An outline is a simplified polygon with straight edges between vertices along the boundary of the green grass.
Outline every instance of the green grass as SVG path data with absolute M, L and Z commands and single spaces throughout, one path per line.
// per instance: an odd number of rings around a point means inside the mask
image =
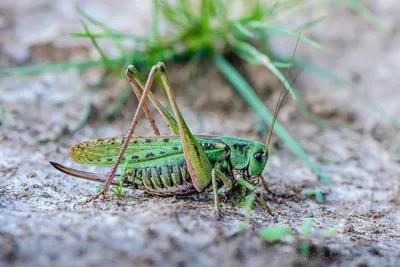
M 115 186 L 109 188 L 108 191 L 111 191 L 114 195 L 118 197 L 122 197 L 123 195 L 123 181 L 122 177 L 120 177 L 118 178 L 119 182 L 119 185 Z M 100 193 L 102 189 L 102 185 L 97 185 L 96 188 L 96 193 Z
M 0 126 L 2 126 L 6 124 L 7 124 L 7 116 L 8 116 L 6 108 L 0 105 Z
M 311 218 L 307 218 L 303 220 L 302 226 L 302 230 L 298 232 L 292 231 L 289 227 L 280 225 L 273 225 L 266 227 L 257 232 L 259 238 L 269 242 L 273 242 L 282 241 L 285 237 L 291 236 L 295 238 L 298 250 L 301 254 L 305 256 L 309 255 L 310 251 L 310 239 L 313 222 Z M 332 228 L 327 228 L 329 229 L 324 229 L 318 232 L 317 235 L 320 238 L 327 239 L 335 235 L 337 231 Z
M 314 196 L 317 201 L 317 202 L 322 203 L 324 201 L 324 197 L 323 197 L 325 193 L 323 190 L 316 188 L 317 189 L 306 188 L 304 190 L 303 188 L 302 194 L 305 195 L 310 196 Z
M 288 68 L 290 60 L 274 53 L 269 46 L 269 41 L 277 35 L 282 35 L 293 37 L 293 45 L 300 30 L 305 30 L 323 21 L 324 15 L 316 17 L 293 29 L 287 29 L 273 23 L 275 17 L 284 14 L 301 5 L 302 1 L 295 0 L 271 1 L 250 1 L 242 0 L 243 8 L 236 17 L 232 17 L 231 5 L 229 0 L 202 0 L 192 3 L 198 3 L 199 7 L 193 8 L 190 1 L 179 0 L 172 4 L 165 0 L 153 0 L 153 18 L 150 32 L 144 36 L 130 35 L 114 31 L 105 23 L 78 8 L 77 12 L 82 16 L 83 31 L 71 33 L 78 38 L 89 38 L 101 57 L 101 60 L 72 61 L 0 70 L 0 76 L 9 75 L 30 75 L 43 72 L 64 70 L 69 68 L 83 69 L 101 66 L 105 66 L 110 74 L 123 78 L 126 65 L 131 64 L 137 65 L 143 73 L 147 72 L 152 65 L 159 61 L 184 62 L 207 57 L 211 59 L 234 89 L 238 91 L 253 110 L 253 113 L 265 123 L 270 124 L 272 119 L 272 115 L 263 102 L 236 68 L 227 60 L 226 55 L 231 54 L 249 63 L 263 66 L 274 74 L 282 82 L 293 98 L 297 100 L 302 111 L 307 112 L 307 108 L 302 99 L 289 82 L 284 82 L 285 78 L 280 69 Z M 276 133 L 327 185 L 331 183 L 314 161 L 307 155 L 297 141 L 278 122 L 274 129 Z M 344 0 L 340 2 L 351 7 L 376 26 L 380 24 L 379 20 L 363 5 L 356 0 Z M 119 53 L 115 58 L 111 58 L 106 55 L 97 41 L 99 39 L 110 39 Z M 115 116 L 129 95 L 131 90 L 127 89 L 115 102 L 111 111 L 104 117 L 108 120 Z M 294 67 L 303 67 L 307 70 L 331 80 L 336 80 L 328 75 L 331 74 L 295 61 Z M 80 123 L 67 133 L 72 133 L 83 127 L 90 113 L 91 102 L 89 101 Z M 321 51 L 326 51 L 327 49 L 311 39 L 301 36 L 300 41 L 306 45 L 310 45 Z M 360 95 L 368 104 L 381 114 L 385 114 L 383 110 L 369 99 Z M 122 44 L 127 41 L 134 43 L 134 48 L 129 50 Z M 170 30 L 167 34 L 161 30 L 160 24 L 167 25 Z M 324 125 L 324 121 L 313 118 L 319 124 Z M 95 27 L 99 33 L 91 33 Z

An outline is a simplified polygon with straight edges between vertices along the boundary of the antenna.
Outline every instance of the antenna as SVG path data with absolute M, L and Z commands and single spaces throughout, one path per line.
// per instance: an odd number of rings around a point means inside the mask
M 272 134 L 275 122 L 278 114 L 283 102 L 287 95 L 289 91 L 287 91 L 282 98 L 283 89 L 284 91 L 284 86 L 287 80 L 287 76 L 290 69 L 293 63 L 293 61 L 299 42 L 301 34 L 301 32 L 299 32 L 296 44 L 291 60 L 287 69 L 286 70 L 283 83 L 280 90 L 280 94 L 275 109 L 273 116 L 273 118 L 268 134 L 265 146 L 266 146 L 266 150 L 264 153 L 265 155 L 268 150 L 268 148 Z M 296 78 L 297 79 L 298 75 Z

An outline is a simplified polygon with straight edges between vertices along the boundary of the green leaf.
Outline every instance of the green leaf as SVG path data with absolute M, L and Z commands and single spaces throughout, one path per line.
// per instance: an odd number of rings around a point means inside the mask
M 309 244 L 305 242 L 301 242 L 299 246 L 299 250 L 301 254 L 305 256 L 309 255 Z
M 102 188 L 102 186 L 101 185 L 97 185 L 96 188 L 96 193 L 100 193 L 100 192 Z
M 8 115 L 7 109 L 3 106 L 0 105 L 0 126 L 5 125 L 7 123 Z
M 272 64 L 273 64 L 278 68 L 289 68 L 291 64 L 290 65 L 290 61 L 289 63 L 283 62 L 274 61 Z
M 226 78 L 237 90 L 245 99 L 255 112 L 259 114 L 265 122 L 271 125 L 273 115 L 255 93 L 254 91 L 247 82 L 235 68 L 227 61 L 221 56 L 215 55 L 213 60 L 222 73 Z M 277 134 L 292 150 L 296 154 L 320 177 L 323 182 L 329 185 L 333 183 L 326 177 L 318 167 L 312 162 L 304 151 L 288 132 L 282 127 L 278 121 L 277 121 L 275 125 L 274 130 Z
M 298 38 L 299 33 L 297 32 L 288 30 L 276 25 L 271 24 L 258 21 L 253 21 L 246 23 L 245 27 L 249 27 L 253 29 L 261 29 L 274 31 L 283 34 L 293 37 Z M 316 42 L 308 38 L 301 35 L 300 40 L 313 46 L 319 49 L 326 51 L 328 51 L 328 49 Z
M 228 237 L 230 237 L 238 234 L 244 231 L 248 225 L 248 223 L 246 222 L 242 222 L 239 226 L 235 228 L 228 233 Z
M 323 192 L 320 190 L 316 190 L 315 195 L 316 200 L 320 203 L 322 203 L 324 199 L 323 196 Z
M 278 70 L 270 60 L 268 56 L 264 54 L 259 51 L 253 46 L 245 42 L 237 42 L 234 47 L 235 51 L 236 54 L 245 60 L 251 63 L 265 66 L 280 80 L 289 91 L 293 98 L 296 99 L 296 96 L 290 84 L 285 78 L 283 74 Z
M 263 229 L 258 232 L 258 236 L 262 239 L 271 242 L 277 241 L 283 238 L 283 237 L 293 235 L 293 232 L 287 227 L 275 225 L 271 226 L 270 226 Z
M 311 218 L 307 218 L 303 221 L 302 228 L 302 235 L 306 237 L 308 236 L 311 230 L 313 222 Z
M 296 32 L 300 32 L 309 28 L 310 28 L 315 25 L 321 22 L 327 18 L 327 16 L 325 15 L 318 17 L 309 21 L 298 27 L 293 31 Z
M 385 27 L 384 26 L 381 20 L 373 13 L 363 4 L 358 0 L 344 0 L 342 1 L 346 3 L 360 14 L 366 19 L 376 28 L 380 30 L 381 30 Z
M 321 236 L 324 238 L 329 238 L 335 235 L 337 231 L 337 230 L 333 228 L 328 228 L 330 229 L 326 229 L 322 231 L 321 232 Z
M 315 190 L 311 188 L 306 188 L 302 190 L 301 194 L 306 195 L 315 195 Z
M 306 188 L 305 190 L 304 188 L 301 194 L 306 195 L 314 195 L 316 199 L 319 203 L 322 203 L 324 199 L 323 197 L 323 193 L 325 192 L 321 191 L 323 190 L 317 189 Z

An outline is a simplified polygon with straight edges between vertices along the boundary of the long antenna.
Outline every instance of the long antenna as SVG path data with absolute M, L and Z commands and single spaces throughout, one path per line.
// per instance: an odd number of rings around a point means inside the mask
M 277 104 L 274 111 L 273 118 L 268 134 L 265 146 L 266 146 L 266 150 L 264 154 L 267 153 L 274 126 L 278 114 L 283 102 L 289 91 L 287 91 L 282 98 L 283 89 L 284 91 L 284 86 L 287 80 L 287 76 L 290 69 L 293 63 L 293 60 L 297 49 L 301 34 L 301 32 L 299 32 L 295 48 L 289 65 L 285 73 L 284 80 L 281 87 L 280 92 L 280 93 Z

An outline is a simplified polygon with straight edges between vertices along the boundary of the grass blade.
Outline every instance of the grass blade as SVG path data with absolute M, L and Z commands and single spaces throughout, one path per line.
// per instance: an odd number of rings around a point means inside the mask
M 153 3 L 152 14 L 152 37 L 156 43 L 160 43 L 161 39 L 159 20 L 159 7 L 158 2 L 157 0 L 153 0 L 152 3 Z
M 222 57 L 218 55 L 215 55 L 214 58 L 215 63 L 222 73 L 226 78 L 237 90 L 245 99 L 255 112 L 259 114 L 266 123 L 271 124 L 272 120 L 272 114 L 263 103 L 255 93 L 254 91 L 241 75 L 231 64 Z M 276 122 L 274 130 L 281 139 L 291 148 L 293 152 L 301 158 L 321 179 L 325 184 L 332 185 L 331 181 L 327 178 L 317 166 L 312 162 L 304 151 L 288 132 L 281 126 L 279 122 Z
M 210 5 L 209 0 L 201 0 L 200 7 L 200 23 L 202 31 L 205 32 L 209 30 L 210 22 L 209 7 Z
M 115 35 L 114 31 L 103 23 L 97 20 L 90 16 L 81 9 L 78 6 L 76 9 L 79 14 L 80 14 L 91 23 L 99 27 L 105 31 L 105 33 L 109 34 L 110 35 L 110 39 L 113 41 L 117 48 L 120 52 L 122 57 L 126 57 L 125 50 L 122 46 L 121 41 L 120 43 L 120 38 L 116 38 Z M 90 39 L 95 38 L 90 32 L 90 35 L 88 36 Z M 88 35 L 86 28 L 85 30 Z
M 379 19 L 376 15 L 372 13 L 369 9 L 358 0 L 344 0 L 343 2 L 347 3 L 348 5 L 360 14 L 367 20 L 376 28 L 380 30 L 382 30 L 384 27 L 383 23 Z
M 90 34 L 96 39 L 103 38 L 112 39 L 110 38 L 119 39 L 127 39 L 132 40 L 139 43 L 144 41 L 146 39 L 143 37 L 139 37 L 131 34 L 111 33 L 107 32 L 109 33 L 94 33 Z M 82 32 L 73 32 L 69 34 L 76 37 L 91 37 L 87 34 Z
M 81 21 L 81 22 L 87 35 L 88 35 L 92 43 L 100 55 L 104 63 L 117 77 L 120 72 L 111 62 L 110 60 L 104 53 L 100 47 L 96 40 L 90 32 L 86 23 L 82 20 Z
M 328 228 L 330 229 L 326 229 L 321 232 L 321 236 L 324 238 L 329 238 L 333 236 L 337 233 L 337 230 L 332 228 Z
M 308 218 L 304 219 L 302 226 L 302 234 L 304 237 L 308 237 L 310 233 L 312 226 L 313 222 L 311 218 Z
M 296 99 L 296 96 L 292 87 L 288 81 L 286 80 L 284 76 L 270 60 L 268 56 L 264 54 L 259 51 L 253 46 L 245 42 L 238 42 L 235 47 L 235 52 L 238 56 L 251 63 L 266 66 L 285 86 L 289 91 L 293 98 Z
M 157 0 L 157 4 L 159 9 L 164 17 L 166 19 L 173 24 L 178 27 L 185 29 L 187 25 L 187 21 L 184 20 L 184 17 L 181 16 L 180 10 L 177 9 L 179 8 L 173 7 L 165 0 Z
M 69 69 L 83 69 L 95 67 L 104 65 L 103 60 L 93 60 L 71 61 L 67 61 L 55 63 L 43 64 L 28 66 L 14 68 L 4 69 L 0 69 L 0 77 L 4 76 L 25 75 L 31 75 L 40 73 L 44 72 L 48 72 L 64 70 Z M 111 64 L 116 65 L 120 64 L 125 60 L 122 58 L 118 58 L 114 59 L 109 60 Z M 134 64 L 142 64 L 144 60 L 137 58 L 132 62 L 137 62 Z
M 310 252 L 309 245 L 307 242 L 301 242 L 299 245 L 299 250 L 302 255 L 305 256 L 309 255 L 309 250 Z
M 272 242 L 277 241 L 283 238 L 283 237 L 293 235 L 293 233 L 288 227 L 276 225 L 274 225 L 264 228 L 258 232 L 258 235 L 261 239 L 266 240 Z
M 264 23 L 265 22 L 256 21 L 252 21 L 250 22 L 245 24 L 244 26 L 250 27 L 250 28 L 259 30 L 261 29 L 274 31 L 283 34 L 293 37 L 298 38 L 299 33 L 297 32 L 288 30 L 276 25 Z M 328 49 L 316 42 L 302 35 L 301 34 L 300 39 L 300 40 L 313 46 L 319 49 L 326 51 L 328 51 Z
M 316 190 L 315 195 L 316 200 L 320 203 L 322 203 L 324 200 L 323 196 L 323 192 L 320 190 Z
M 240 22 L 233 22 L 232 24 L 233 28 L 241 38 L 241 39 L 254 38 L 256 38 L 255 37 L 254 33 L 253 33 L 244 27 L 243 26 Z
M 310 28 L 315 25 L 321 22 L 327 18 L 327 16 L 325 15 L 318 17 L 307 22 L 300 26 L 295 29 L 294 28 L 294 32 L 300 32 Z

